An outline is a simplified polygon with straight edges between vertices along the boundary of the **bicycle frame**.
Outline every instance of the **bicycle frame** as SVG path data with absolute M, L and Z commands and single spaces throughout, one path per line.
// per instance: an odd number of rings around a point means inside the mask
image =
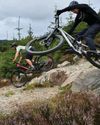
M 16 62 L 15 65 L 16 63 L 16 68 L 21 71 L 23 71 L 27 73 L 31 73 L 29 72 L 33 73 L 33 71 L 29 70 L 29 67 L 28 66 L 24 66 L 21 64 Z M 32 62 L 36 69 L 34 70 L 37 70 L 36 65 L 39 65 L 37 63 L 38 57 L 35 57 L 34 62 Z M 39 70 L 39 69 L 38 68 L 38 70 Z
M 78 40 L 74 38 L 69 34 L 65 31 L 64 31 L 62 27 L 59 26 L 59 17 L 57 14 L 55 17 L 55 27 L 53 27 L 53 30 L 47 34 L 44 35 L 28 42 L 26 46 L 26 49 L 27 51 L 37 55 L 43 55 L 48 54 L 52 52 L 56 52 L 55 51 L 61 48 L 65 41 L 67 43 L 70 48 L 67 49 L 69 50 L 65 52 L 67 52 L 75 54 L 81 57 L 84 56 L 90 63 L 99 68 L 100 68 L 100 64 L 99 66 L 100 61 L 99 60 L 100 58 L 98 53 L 100 53 L 100 47 L 96 46 L 97 51 L 96 52 L 91 50 L 91 49 L 88 45 L 84 39 L 83 35 L 82 37 L 81 35 L 80 38 L 82 40 Z M 29 48 L 30 44 L 31 45 L 36 47 L 36 50 L 35 51 L 31 51 Z M 85 43 L 83 42 L 85 41 Z M 39 44 L 39 48 L 38 46 Z
M 47 60 L 48 58 L 47 62 L 39 62 L 39 59 L 43 58 L 41 57 L 45 57 L 46 56 L 41 56 L 37 56 L 33 59 L 35 60 L 32 62 L 35 68 L 35 70 L 31 70 L 30 71 L 29 66 L 23 66 L 22 64 L 15 62 L 16 66 L 16 69 L 20 71 L 22 71 L 28 74 L 29 73 L 33 73 L 39 71 L 37 72 L 41 72 L 43 67 L 46 66 L 46 65 L 51 63 L 52 61 L 53 63 L 52 57 L 48 56 L 47 55 L 46 57 L 48 57 Z
M 59 25 L 59 17 L 57 14 L 55 17 L 55 26 L 54 30 L 50 33 L 46 39 L 47 40 L 54 34 L 56 33 L 54 32 L 60 31 L 58 32 L 62 35 L 60 36 L 64 36 L 63 37 L 68 44 L 76 53 L 81 54 L 82 54 L 82 50 L 81 43 L 82 45 L 81 41 L 76 41 L 79 46 L 79 47 L 78 51 L 73 45 L 74 44 L 72 44 L 75 39 L 76 38 L 74 38 L 62 29 Z
M 26 67 L 18 63 L 16 63 L 16 67 L 21 70 L 24 71 L 28 70 L 28 67 Z

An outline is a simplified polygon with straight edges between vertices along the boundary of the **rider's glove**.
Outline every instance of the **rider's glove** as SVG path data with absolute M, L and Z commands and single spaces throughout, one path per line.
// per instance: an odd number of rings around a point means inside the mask
M 57 10 L 56 15 L 60 15 L 61 14 L 61 10 Z

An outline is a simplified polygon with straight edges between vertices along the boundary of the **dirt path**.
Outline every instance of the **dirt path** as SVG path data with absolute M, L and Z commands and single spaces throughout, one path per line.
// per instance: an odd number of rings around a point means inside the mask
M 18 110 L 18 108 L 22 105 L 33 102 L 40 101 L 48 100 L 49 99 L 56 95 L 58 92 L 58 87 L 44 88 L 39 88 L 31 90 L 22 90 L 25 88 L 21 88 L 19 89 L 15 88 L 12 86 L 7 86 L 9 87 L 4 87 L 0 89 L 0 113 L 6 114 L 4 113 L 8 114 L 14 111 L 14 110 Z

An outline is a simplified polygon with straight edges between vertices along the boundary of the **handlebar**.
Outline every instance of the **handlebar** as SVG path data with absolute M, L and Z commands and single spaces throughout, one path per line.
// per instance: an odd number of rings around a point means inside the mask
M 59 26 L 59 15 L 56 14 L 55 17 L 55 27 L 58 28 Z
M 51 24 L 47 27 L 52 29 L 59 28 L 59 15 L 55 14 L 57 15 L 54 16 L 55 20 L 53 23 L 52 21 Z M 55 26 L 52 26 L 53 25 Z

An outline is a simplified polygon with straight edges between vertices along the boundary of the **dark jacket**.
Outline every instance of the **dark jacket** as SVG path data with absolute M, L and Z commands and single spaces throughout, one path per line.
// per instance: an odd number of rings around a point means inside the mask
M 89 6 L 86 4 L 80 4 L 76 5 L 62 9 L 61 11 L 60 9 L 60 13 L 67 12 L 65 11 L 70 11 L 77 8 L 78 10 L 79 8 L 79 13 L 77 15 L 75 19 L 75 22 L 73 26 L 70 31 L 70 33 L 74 30 L 77 25 L 82 21 L 86 22 L 89 26 L 94 25 L 92 24 L 99 23 L 100 25 L 100 18 L 96 12 Z

